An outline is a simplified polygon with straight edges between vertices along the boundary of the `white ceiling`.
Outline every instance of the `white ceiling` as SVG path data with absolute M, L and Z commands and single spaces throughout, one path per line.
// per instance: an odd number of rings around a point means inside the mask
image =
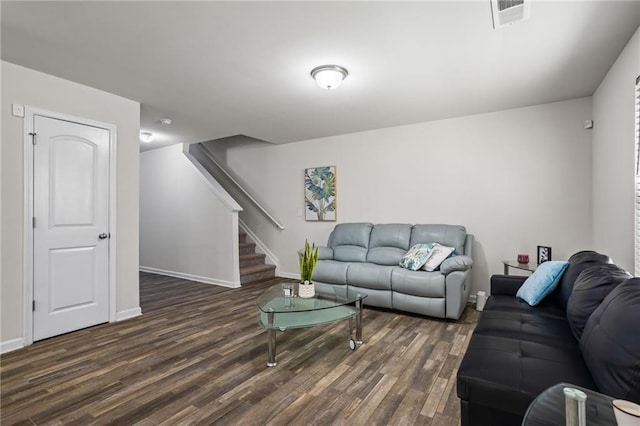
M 158 134 L 154 146 L 182 142 L 196 142 L 242 134 L 274 143 L 283 143 L 576 98 L 591 95 L 640 23 L 640 1 L 533 1 L 530 20 L 494 31 L 489 0 L 477 1 L 415 2 L 115 2 L 1 2 L 1 59 L 133 99 L 141 103 L 141 128 Z M 308 72 L 316 66 L 329 63 L 343 65 L 350 75 L 336 91 L 318 89 Z M 166 116 L 174 120 L 169 128 L 158 122 Z

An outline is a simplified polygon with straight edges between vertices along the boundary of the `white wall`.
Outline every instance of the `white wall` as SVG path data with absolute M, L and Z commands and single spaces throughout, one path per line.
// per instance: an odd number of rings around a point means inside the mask
M 237 213 L 233 213 L 223 202 L 218 199 L 196 169 L 183 154 L 181 144 L 140 153 L 140 270 L 187 278 L 198 281 L 233 287 L 240 286 L 238 267 L 233 264 L 238 261 L 231 249 L 238 233 Z
M 638 29 L 603 80 L 593 96 L 594 131 L 593 136 L 593 227 L 594 245 L 600 252 L 608 254 L 615 262 L 629 271 L 634 272 L 634 171 L 635 81 L 640 72 L 640 29 Z
M 139 103 L 89 87 L 2 61 L 1 66 L 2 105 L 1 110 L 2 127 L 1 164 L 1 210 L 2 248 L 0 292 L 1 296 L 1 313 L 0 342 L 17 341 L 23 337 L 23 217 L 24 213 L 23 166 L 23 118 L 11 116 L 11 105 L 16 103 L 117 125 L 117 186 L 116 191 L 117 213 L 116 221 L 117 231 L 117 298 L 116 309 L 120 314 L 139 308 L 138 247 L 138 209 Z
M 265 200 L 277 219 L 284 223 L 286 231 L 278 231 L 265 220 L 252 215 L 243 219 L 275 253 L 281 261 L 281 275 L 298 274 L 296 252 L 307 239 L 324 245 L 335 223 L 305 222 L 303 216 L 303 171 L 306 167 L 337 165 L 338 222 L 366 221 L 376 223 L 444 223 L 464 225 L 476 237 L 473 291 L 488 289 L 489 274 L 502 273 L 501 259 L 515 259 L 518 253 L 527 253 L 535 260 L 536 245 L 552 246 L 554 259 L 565 259 L 578 250 L 591 248 L 591 131 L 583 129 L 583 121 L 591 118 L 591 97 L 574 100 L 511 110 L 280 145 L 249 143 L 237 145 L 214 145 L 216 154 L 247 186 L 260 200 Z

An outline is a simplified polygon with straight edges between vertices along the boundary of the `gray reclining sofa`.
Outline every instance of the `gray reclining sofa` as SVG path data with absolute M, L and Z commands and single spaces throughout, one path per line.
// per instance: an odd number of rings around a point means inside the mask
M 465 227 L 454 225 L 432 225 L 345 223 L 337 225 L 330 235 L 327 247 L 320 247 L 318 264 L 313 277 L 314 283 L 321 288 L 329 286 L 338 294 L 352 293 L 367 294 L 365 305 L 394 309 L 442 318 L 458 319 L 462 313 L 468 299 L 471 283 L 471 276 L 473 235 L 467 233 Z M 398 264 L 409 248 L 418 243 L 436 243 L 455 248 L 454 255 L 443 262 L 438 270 L 431 272 L 422 270 L 414 271 L 403 268 Z

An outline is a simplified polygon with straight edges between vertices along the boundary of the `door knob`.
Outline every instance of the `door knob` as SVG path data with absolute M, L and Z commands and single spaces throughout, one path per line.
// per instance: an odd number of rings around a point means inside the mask
M 102 240 L 102 239 L 106 239 L 108 236 L 108 234 L 106 233 L 102 233 L 98 235 L 98 238 Z

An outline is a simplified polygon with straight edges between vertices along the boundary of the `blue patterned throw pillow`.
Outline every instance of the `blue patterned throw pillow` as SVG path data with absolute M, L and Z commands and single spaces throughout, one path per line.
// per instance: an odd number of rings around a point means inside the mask
M 531 306 L 537 305 L 549 294 L 554 290 L 563 274 L 569 263 L 565 261 L 547 261 L 538 266 L 534 273 L 527 279 L 519 289 L 516 296 L 522 299 Z
M 407 269 L 414 270 L 418 270 L 424 265 L 428 258 L 430 253 L 433 248 L 435 244 L 431 243 L 427 243 L 425 244 L 417 244 L 410 248 L 410 249 L 402 258 L 399 265 Z

